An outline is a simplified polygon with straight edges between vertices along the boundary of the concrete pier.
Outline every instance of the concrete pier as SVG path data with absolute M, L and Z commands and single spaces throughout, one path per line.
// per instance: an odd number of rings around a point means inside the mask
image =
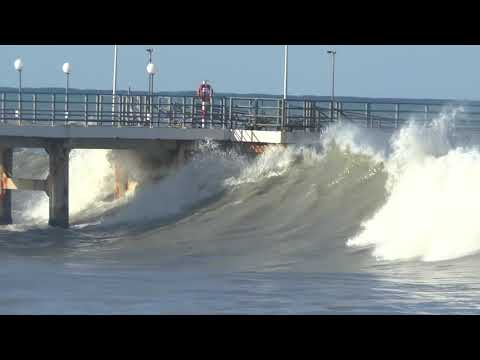
M 67 228 L 69 227 L 69 155 L 70 149 L 65 147 L 62 142 L 48 144 L 46 150 L 49 156 L 49 167 L 50 171 L 47 183 L 48 183 L 49 207 L 49 225 L 52 226 Z
M 12 176 L 13 160 L 13 150 L 10 148 L 0 148 L 0 225 L 5 225 L 12 224 L 11 190 L 7 189 L 7 179 Z
M 70 102 L 69 119 L 65 119 L 62 105 L 52 92 L 51 103 L 42 100 L 42 110 L 38 106 L 38 98 L 46 94 L 24 94 L 22 101 L 22 119 L 17 118 L 18 102 L 8 100 L 14 96 L 0 96 L 0 186 L 0 224 L 12 224 L 12 207 L 11 190 L 45 191 L 49 198 L 49 226 L 69 228 L 69 154 L 71 149 L 105 149 L 114 150 L 112 157 L 115 175 L 114 199 L 120 199 L 134 191 L 136 184 L 146 184 L 157 181 L 171 174 L 174 169 L 183 167 L 199 149 L 199 144 L 206 140 L 214 142 L 225 148 L 233 147 L 252 156 L 260 154 L 271 144 L 292 144 L 318 141 L 320 131 L 328 122 L 319 116 L 306 127 L 307 121 L 296 113 L 303 108 L 293 100 L 287 114 L 282 112 L 286 104 L 284 100 L 272 99 L 219 98 L 211 103 L 208 128 L 197 128 L 202 116 L 196 104 L 196 97 L 167 98 L 156 95 L 151 98 L 153 106 L 145 107 L 147 97 L 121 96 L 115 104 L 121 105 L 111 114 L 105 114 L 104 109 L 108 95 L 103 94 L 75 93 L 75 101 Z M 12 177 L 14 148 L 44 148 L 49 155 L 49 174 L 47 179 L 22 179 Z M 303 107 L 309 109 L 309 102 L 305 101 Z M 282 126 L 286 117 L 288 126 Z M 322 107 L 320 102 L 315 106 Z

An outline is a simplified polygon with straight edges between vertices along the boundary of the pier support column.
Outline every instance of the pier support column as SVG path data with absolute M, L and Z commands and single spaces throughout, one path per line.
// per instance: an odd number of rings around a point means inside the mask
M 12 176 L 13 160 L 13 150 L 10 148 L 0 148 L 0 225 L 5 225 L 12 224 L 11 190 L 8 191 L 6 182 L 7 178 Z
M 69 227 L 69 155 L 70 149 L 64 147 L 63 143 L 55 143 L 49 145 L 46 150 L 49 155 L 49 166 L 50 172 L 48 180 L 49 208 L 49 225 L 58 227 L 67 228 Z
M 187 153 L 186 148 L 186 143 L 181 141 L 180 140 L 177 144 L 176 163 L 176 167 L 179 168 L 183 166 L 185 164 L 186 160 Z

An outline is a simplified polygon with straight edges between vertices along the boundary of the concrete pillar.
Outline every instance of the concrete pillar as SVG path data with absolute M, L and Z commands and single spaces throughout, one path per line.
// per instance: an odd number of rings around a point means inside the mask
M 181 141 L 178 141 L 177 144 L 176 163 L 176 167 L 178 168 L 182 167 L 185 163 L 187 154 L 186 153 L 186 143 Z
M 6 183 L 7 177 L 12 177 L 13 159 L 13 150 L 10 148 L 0 148 L 0 225 L 12 224 L 12 211 L 11 190 L 6 189 Z
M 123 165 L 117 160 L 119 159 L 115 160 L 115 186 L 114 193 L 115 199 L 119 199 L 124 197 L 126 192 L 128 189 L 128 175 Z
M 49 156 L 49 166 L 50 172 L 48 180 L 49 206 L 49 225 L 58 227 L 67 228 L 69 227 L 69 155 L 70 149 L 64 147 L 63 143 L 52 143 L 46 149 Z

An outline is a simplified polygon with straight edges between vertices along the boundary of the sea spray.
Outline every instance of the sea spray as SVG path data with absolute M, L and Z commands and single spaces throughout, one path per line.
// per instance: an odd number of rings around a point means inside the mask
M 149 221 L 155 219 L 160 221 L 173 216 L 185 215 L 191 210 L 204 205 L 209 201 L 240 186 L 251 183 L 257 183 L 269 178 L 283 176 L 300 161 L 316 162 L 321 156 L 318 152 L 300 147 L 271 146 L 266 148 L 265 152 L 252 160 L 232 149 L 228 150 L 220 149 L 218 143 L 205 141 L 199 144 L 199 150 L 191 160 L 184 167 L 155 183 L 146 185 L 136 193 L 135 198 L 106 221 L 108 223 Z
M 90 214 L 96 211 L 101 213 L 105 204 L 104 199 L 113 192 L 114 184 L 114 178 L 113 167 L 111 163 L 108 159 L 108 154 L 111 150 L 91 150 L 75 149 L 70 152 L 69 173 L 69 181 L 70 185 L 69 194 L 69 212 L 74 218 L 77 214 L 88 211 Z M 48 221 L 49 212 L 47 195 L 43 193 L 36 193 L 27 200 L 25 213 L 19 215 L 21 223 L 29 223 L 37 225 L 44 224 Z M 48 173 L 48 169 L 43 169 L 42 175 L 45 179 Z
M 392 152 L 385 165 L 389 177 L 386 185 L 389 194 L 385 204 L 379 209 L 373 217 L 362 224 L 363 230 L 347 242 L 347 246 L 374 246 L 373 255 L 383 260 L 397 260 L 417 258 L 426 261 L 437 261 L 457 258 L 478 252 L 480 248 L 480 229 L 477 218 L 480 208 L 480 192 L 477 187 L 480 182 L 480 153 L 477 147 L 454 147 L 450 139 L 452 126 L 457 111 L 443 114 L 427 126 L 411 122 L 393 137 L 391 143 Z

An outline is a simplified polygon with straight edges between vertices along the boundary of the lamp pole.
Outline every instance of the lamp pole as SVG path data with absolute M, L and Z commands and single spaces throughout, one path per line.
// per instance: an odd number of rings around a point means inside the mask
M 147 48 L 146 50 L 149 55 L 149 59 L 147 67 L 147 71 L 149 75 L 149 93 L 152 94 L 153 92 L 153 74 L 148 71 L 148 65 L 151 64 L 152 64 L 152 58 L 153 48 Z
M 149 121 L 154 120 L 152 119 L 153 115 L 153 88 L 154 76 L 157 70 L 155 65 L 151 61 L 151 56 L 147 65 L 146 69 L 149 76 L 149 103 L 150 113 L 148 114 L 149 118 Z M 152 127 L 153 123 L 153 122 L 149 123 Z M 152 49 L 148 49 L 146 50 L 150 50 Z
M 285 100 L 287 99 L 288 85 L 288 45 L 285 45 L 284 52 L 284 88 L 283 99 Z
M 69 117 L 68 110 L 69 100 L 68 95 L 69 97 L 69 78 L 71 71 L 71 64 L 67 62 L 63 64 L 62 69 L 63 71 L 66 75 L 66 79 L 65 98 L 65 119 L 68 120 L 68 115 Z
M 18 116 L 19 120 L 21 119 L 22 105 L 22 71 L 24 66 L 23 61 L 19 58 L 17 58 L 14 63 L 15 68 L 19 74 L 19 85 L 18 104 Z
M 285 45 L 284 48 L 284 89 L 283 93 L 282 120 L 282 130 L 286 122 L 287 114 L 287 104 L 286 102 L 288 94 L 288 45 Z
M 328 50 L 327 53 L 331 55 L 332 55 L 332 83 L 331 102 L 331 120 L 333 121 L 334 108 L 335 92 L 335 60 L 336 50 Z
M 114 44 L 114 56 L 113 73 L 113 77 L 112 96 L 112 120 L 114 119 L 115 111 L 116 90 L 117 84 L 117 72 L 118 60 L 117 56 L 118 50 L 118 46 Z

